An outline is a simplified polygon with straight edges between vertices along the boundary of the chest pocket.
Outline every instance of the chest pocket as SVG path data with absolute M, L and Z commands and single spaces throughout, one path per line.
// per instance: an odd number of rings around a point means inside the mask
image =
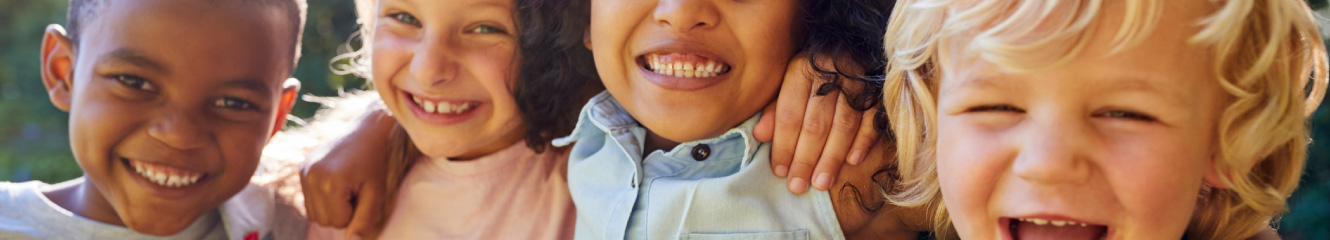
M 684 234 L 679 237 L 679 240 L 805 240 L 809 239 L 809 234 L 807 230 L 802 229 L 798 230 L 781 232 L 767 232 L 745 233 L 696 233 Z

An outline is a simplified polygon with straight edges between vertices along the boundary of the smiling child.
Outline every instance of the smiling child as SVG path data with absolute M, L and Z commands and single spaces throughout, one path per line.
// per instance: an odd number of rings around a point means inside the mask
M 300 84 L 289 77 L 295 67 L 304 17 L 304 1 L 265 1 L 75 0 L 70 3 L 68 35 L 58 24 L 48 27 L 43 43 L 41 62 L 42 80 L 55 107 L 70 113 L 70 147 L 85 176 L 53 185 L 38 182 L 0 183 L 0 238 L 115 239 L 165 238 L 172 239 L 304 238 L 304 218 L 269 191 L 249 184 L 267 139 L 283 125 Z

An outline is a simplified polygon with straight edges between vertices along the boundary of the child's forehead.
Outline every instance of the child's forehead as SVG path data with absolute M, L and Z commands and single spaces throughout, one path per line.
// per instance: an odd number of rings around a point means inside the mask
M 292 71 L 295 42 L 281 9 L 250 6 L 246 4 L 208 3 L 214 1 L 158 1 L 148 0 L 120 2 L 107 6 L 99 12 L 96 20 L 85 25 L 78 51 L 80 65 L 89 65 L 95 69 L 100 65 L 111 64 L 178 77 L 196 79 L 228 79 L 247 78 L 268 79 L 279 85 Z
M 975 35 L 994 32 L 975 31 L 946 37 L 940 49 L 940 64 L 944 71 L 954 74 L 979 75 L 983 72 L 992 72 L 1005 74 L 1037 74 L 1043 72 L 1076 72 L 1084 77 L 1114 75 L 1134 75 L 1149 78 L 1180 79 L 1214 79 L 1214 52 L 1210 44 L 1192 40 L 1203 27 L 1198 23 L 1210 12 L 1205 9 L 1191 9 L 1193 4 L 1164 4 L 1156 23 L 1143 29 L 1132 29 L 1144 26 L 1132 25 L 1143 19 L 1128 19 L 1129 13 L 1122 4 L 1107 4 L 1094 17 L 1095 23 L 1080 29 L 1052 29 L 1048 27 L 1035 28 L 1024 35 L 988 37 Z M 1132 34 L 1139 34 L 1136 41 L 1123 40 Z

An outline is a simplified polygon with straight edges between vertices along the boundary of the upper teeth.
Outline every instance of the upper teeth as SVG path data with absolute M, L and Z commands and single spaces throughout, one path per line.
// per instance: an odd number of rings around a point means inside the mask
M 1081 223 L 1072 221 L 1046 220 L 1047 219 L 1032 218 L 1019 218 L 1018 220 L 1020 221 L 1033 223 L 1037 225 L 1043 225 L 1052 224 L 1059 227 L 1071 225 L 1069 226 L 1079 226 L 1084 227 L 1089 226 L 1085 223 Z
M 664 75 L 689 78 L 698 77 L 714 77 L 727 71 L 728 67 L 722 63 L 718 63 L 713 60 L 708 60 L 704 63 L 670 61 L 662 59 L 659 55 L 651 54 L 646 57 L 647 63 L 653 72 Z
M 187 172 L 183 170 L 157 165 L 142 163 L 135 161 L 130 161 L 131 165 L 135 168 L 136 172 L 147 179 L 159 185 L 170 187 L 181 187 L 190 185 L 196 183 L 202 175 L 197 173 Z
M 452 104 L 445 101 L 436 102 L 425 100 L 415 96 L 413 96 L 413 101 L 424 110 L 429 113 L 452 114 L 460 113 L 469 110 L 477 104 L 475 104 L 470 102 L 458 104 Z

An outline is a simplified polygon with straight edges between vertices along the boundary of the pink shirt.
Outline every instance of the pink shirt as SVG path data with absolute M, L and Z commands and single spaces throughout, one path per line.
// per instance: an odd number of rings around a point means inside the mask
M 485 157 L 463 161 L 421 158 L 407 174 L 398 193 L 394 209 L 384 228 L 381 239 L 573 239 L 575 211 L 567 186 L 567 155 L 547 151 L 539 155 L 520 142 L 514 145 Z

